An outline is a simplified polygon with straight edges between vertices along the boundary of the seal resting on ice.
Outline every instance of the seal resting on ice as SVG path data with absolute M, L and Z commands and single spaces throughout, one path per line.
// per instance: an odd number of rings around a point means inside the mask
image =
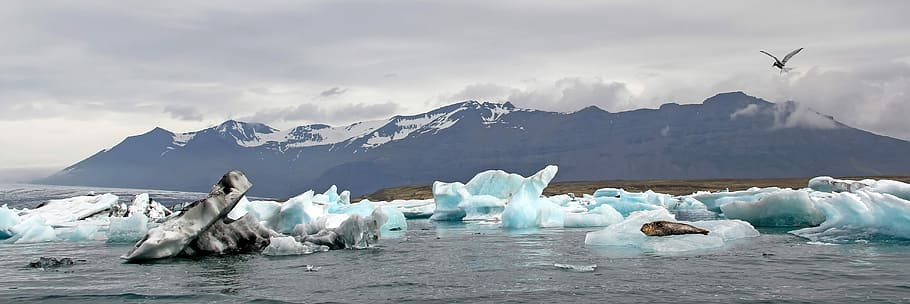
M 640 229 L 641 232 L 648 236 L 664 236 L 673 235 L 696 234 L 701 234 L 705 235 L 709 234 L 709 230 L 702 229 L 688 224 L 666 221 L 654 221 L 643 225 Z

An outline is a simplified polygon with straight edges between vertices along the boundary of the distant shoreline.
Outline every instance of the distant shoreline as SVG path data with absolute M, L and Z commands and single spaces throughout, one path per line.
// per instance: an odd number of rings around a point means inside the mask
M 694 179 L 690 180 L 678 179 L 622 180 L 578 181 L 551 182 L 542 194 L 549 196 L 560 194 L 573 193 L 579 196 L 583 194 L 593 194 L 595 190 L 602 188 L 622 188 L 629 191 L 637 192 L 651 190 L 656 192 L 674 195 L 685 195 L 700 191 L 719 191 L 725 189 L 732 191 L 743 190 L 753 187 L 774 187 L 798 189 L 807 187 L 808 181 L 811 177 L 800 177 L 796 178 L 755 178 L 733 179 Z M 390 201 L 396 199 L 432 199 L 432 185 L 409 185 L 382 189 L 372 193 L 352 199 L 352 203 L 364 199 L 374 201 Z M 888 175 L 884 176 L 840 176 L 835 178 L 852 180 L 871 179 L 879 180 L 884 179 L 895 180 L 910 183 L 910 175 Z

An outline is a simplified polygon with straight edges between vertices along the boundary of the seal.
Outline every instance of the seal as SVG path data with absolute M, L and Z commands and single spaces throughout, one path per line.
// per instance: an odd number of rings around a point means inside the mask
M 709 234 L 709 230 L 702 229 L 688 224 L 666 221 L 654 221 L 643 225 L 640 229 L 641 232 L 648 236 L 664 236 L 673 235 L 696 234 L 701 234 L 705 235 Z

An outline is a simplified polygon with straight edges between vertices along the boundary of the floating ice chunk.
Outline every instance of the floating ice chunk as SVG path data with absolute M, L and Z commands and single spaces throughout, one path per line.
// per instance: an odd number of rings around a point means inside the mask
M 479 173 L 466 184 L 462 184 L 458 182 L 451 183 L 435 182 L 433 186 L 434 200 L 437 206 L 431 219 L 441 221 L 478 220 L 497 219 L 507 209 L 506 204 L 515 201 L 514 197 L 524 191 L 537 192 L 532 198 L 537 199 L 557 171 L 557 166 L 548 166 L 531 177 L 525 178 L 520 175 L 505 172 L 501 170 L 490 170 Z M 531 195 L 523 194 L 527 203 Z M 554 211 L 552 214 L 562 213 Z M 541 178 L 545 176 L 549 178 Z
M 689 197 L 693 198 L 704 204 L 709 211 L 717 212 L 721 212 L 720 205 L 737 201 L 752 202 L 758 201 L 762 197 L 767 194 L 776 192 L 782 190 L 776 187 L 760 188 L 754 187 L 747 190 L 739 191 L 732 191 L 715 192 L 711 193 L 707 192 L 702 192 L 691 195 Z
M 86 241 L 91 241 L 95 239 L 95 236 L 98 230 L 98 226 L 92 223 L 86 222 L 81 222 L 74 227 L 68 232 L 61 235 L 61 239 L 69 241 L 77 242 Z
M 432 220 L 441 221 L 460 221 L 466 216 L 466 212 L 457 206 L 465 199 L 472 196 L 467 190 L 464 185 L 459 182 L 447 183 L 436 181 L 433 185 L 433 193 L 435 204 L 434 214 L 431 217 Z
M 569 206 L 570 202 L 576 201 L 574 197 L 566 194 L 559 194 L 561 195 L 556 195 L 548 197 L 551 201 L 552 202 L 562 207 L 566 207 Z
M 665 209 L 658 209 L 650 211 L 645 211 L 633 212 L 629 217 L 618 223 L 609 226 L 602 230 L 588 233 L 586 234 L 585 245 L 602 246 L 626 246 L 630 247 L 639 246 L 647 241 L 649 237 L 640 231 L 642 225 L 655 221 L 675 221 L 674 216 Z
M 593 272 L 597 269 L 597 265 L 581 265 L 561 264 L 557 263 L 553 265 L 556 267 L 556 268 L 572 272 Z
M 653 210 L 662 208 L 672 210 L 705 209 L 704 205 L 696 200 L 686 200 L 682 198 L 675 198 L 671 195 L 659 193 L 649 190 L 642 192 L 629 192 L 622 189 L 610 188 L 597 189 L 593 195 L 595 203 L 588 206 L 590 208 L 602 205 L 610 205 L 624 216 L 628 216 L 631 212 L 640 211 Z
M 501 217 L 501 215 L 505 208 L 506 202 L 503 200 L 494 196 L 488 195 L 473 195 L 462 200 L 458 205 L 459 209 L 464 210 L 465 214 L 464 220 L 480 220 L 497 219 Z
M 137 214 L 144 214 L 148 216 L 149 205 L 150 201 L 149 194 L 147 193 L 143 193 L 136 195 L 131 203 L 128 208 L 128 215 Z
M 283 233 L 288 233 L 292 232 L 295 226 L 299 224 L 304 224 L 310 221 L 327 214 L 327 209 L 325 205 L 319 205 L 313 204 L 313 191 L 311 190 L 292 198 L 283 203 L 279 212 L 279 217 L 277 227 L 277 231 Z
M 145 236 L 148 231 L 148 226 L 149 218 L 141 213 L 133 214 L 128 217 L 111 217 L 109 227 L 107 233 L 107 242 L 113 243 L 126 242 L 135 242 L 140 240 Z
M 871 186 L 875 181 L 870 180 L 856 181 L 835 179 L 829 176 L 819 176 L 821 177 L 816 177 L 809 180 L 808 187 L 813 190 L 823 192 L 852 192 L 862 188 Z
M 345 205 L 350 204 L 350 191 L 346 190 L 344 190 L 339 194 L 338 201 L 337 203 L 340 205 Z
M 357 214 L 361 216 L 368 216 L 375 210 L 377 206 L 368 200 L 365 199 L 357 203 L 341 206 L 333 211 L 332 214 L 346 214 L 350 215 Z
M 646 252 L 668 253 L 694 251 L 722 247 L 728 241 L 742 238 L 758 236 L 758 232 L 750 225 L 744 221 L 732 220 L 683 222 L 710 231 L 708 235 L 695 234 L 649 237 L 640 231 L 642 225 L 655 221 L 675 221 L 674 216 L 665 209 L 635 212 L 621 222 L 607 227 L 602 230 L 588 233 L 585 239 L 585 244 L 589 246 L 611 246 L 632 248 Z
M 705 229 L 710 231 L 709 235 L 719 237 L 726 242 L 745 238 L 758 237 L 760 234 L 750 223 L 739 220 L 711 220 L 707 221 L 689 222 L 690 224 L 700 228 Z
M 20 218 L 17 212 L 8 208 L 9 207 L 5 204 L 2 206 L 0 206 L 0 240 L 3 240 L 12 237 L 13 233 L 12 228 L 20 222 Z
M 534 175 L 522 181 L 521 185 L 511 198 L 508 204 L 502 214 L 502 224 L 504 228 L 517 228 L 515 229 L 527 228 L 564 227 L 564 212 L 561 207 L 546 198 L 542 198 L 541 195 L 544 189 L 556 174 L 558 170 L 557 166 L 551 165 L 543 169 Z
M 589 208 L 594 208 L 605 205 L 611 207 L 622 215 L 627 216 L 632 213 L 638 211 L 642 211 L 664 209 L 662 206 L 639 202 L 624 200 L 623 199 L 609 196 L 602 196 L 600 197 L 594 197 L 595 204 L 590 205 Z
M 582 213 L 565 213 L 564 227 L 599 227 L 608 226 L 622 221 L 623 219 L 622 215 L 617 211 L 608 205 L 601 205 L 588 212 Z
M 272 237 L 268 246 L 263 249 L 262 254 L 272 256 L 297 255 L 309 254 L 317 252 L 322 252 L 330 250 L 327 246 L 311 244 L 306 244 L 298 242 L 292 236 L 286 236 L 282 237 Z
M 787 189 L 765 195 L 756 202 L 733 202 L 719 206 L 727 218 L 744 220 L 756 226 L 765 227 L 817 226 L 825 220 L 825 216 L 817 209 L 808 192 Z
M 598 198 L 596 197 L 608 197 L 619 198 L 621 197 L 621 193 L 625 191 L 615 188 L 603 188 L 596 190 L 592 197 Z
M 7 242 L 22 243 L 33 243 L 53 241 L 57 239 L 56 233 L 52 227 L 46 223 L 42 216 L 38 215 L 33 215 L 23 219 L 17 224 L 11 228 L 12 233 L 12 237 L 7 240 Z
M 386 222 L 380 227 L 384 231 L 402 231 L 408 229 L 406 218 L 402 212 L 395 208 L 390 206 L 377 207 L 384 213 L 387 218 Z
M 465 186 L 468 192 L 473 195 L 487 195 L 503 199 L 507 199 L 513 195 L 520 187 L 525 178 L 518 174 L 510 173 L 500 170 L 489 170 L 476 174 Z
M 250 201 L 247 207 L 249 214 L 253 214 L 264 226 L 274 229 L 278 226 L 279 213 L 282 207 L 281 203 L 273 201 Z
M 868 188 L 864 188 L 855 191 L 854 193 L 846 192 L 837 193 L 826 198 L 817 198 L 815 206 L 825 215 L 825 221 L 818 226 L 791 231 L 793 234 L 807 238 L 813 241 L 822 241 L 839 243 L 852 241 L 860 239 L 872 240 L 879 239 L 910 239 L 910 202 L 893 195 L 875 192 Z
M 899 181 L 887 180 L 879 180 L 872 185 L 873 190 L 877 192 L 890 194 L 905 200 L 910 200 L 910 184 L 904 183 Z
M 50 200 L 37 208 L 25 211 L 20 214 L 23 218 L 39 215 L 50 225 L 56 225 L 81 220 L 106 211 L 118 201 L 118 196 L 109 193 L 107 194 L 92 196 L 80 196 L 64 199 Z

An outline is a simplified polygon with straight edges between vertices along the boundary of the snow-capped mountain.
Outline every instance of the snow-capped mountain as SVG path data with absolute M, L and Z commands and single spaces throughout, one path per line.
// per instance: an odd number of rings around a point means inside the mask
M 243 169 L 254 183 L 252 193 L 267 196 L 287 196 L 310 188 L 325 188 L 334 183 L 360 194 L 391 186 L 469 179 L 475 172 L 493 168 L 528 174 L 548 164 L 560 164 L 559 180 L 662 178 L 770 177 L 830 175 L 854 175 L 910 173 L 910 142 L 882 136 L 852 128 L 793 102 L 775 104 L 739 92 L 719 94 L 700 104 L 666 104 L 658 108 L 611 113 L 592 106 L 569 114 L 517 108 L 513 105 L 470 101 L 445 106 L 422 114 L 336 126 L 314 124 L 279 130 L 263 124 L 230 120 L 212 128 L 186 133 L 175 133 L 159 128 L 128 138 L 111 149 L 104 150 L 39 182 L 45 183 L 206 191 L 213 179 L 229 169 Z

